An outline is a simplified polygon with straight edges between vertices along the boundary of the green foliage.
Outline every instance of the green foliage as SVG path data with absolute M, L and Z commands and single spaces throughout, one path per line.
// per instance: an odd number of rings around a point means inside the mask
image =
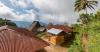
M 35 36 L 42 38 L 40 37 L 43 37 L 45 36 L 45 32 L 38 32 L 39 33 Z
M 78 22 L 81 22 L 82 24 L 86 24 L 92 20 L 93 16 L 92 12 L 91 14 L 85 14 L 83 13 L 79 15 L 80 19 L 79 17 Z
M 99 46 L 100 42 L 100 20 L 99 22 L 97 15 L 99 14 L 94 14 L 96 15 L 94 20 L 90 22 L 92 23 L 89 24 L 89 32 L 88 30 L 89 36 L 89 44 L 90 52 L 100 52 L 100 44 Z
M 74 8 L 75 6 L 75 11 L 81 12 L 79 11 L 85 10 L 86 12 L 86 14 L 80 14 L 78 21 L 82 23 L 83 24 L 77 25 L 79 24 L 75 24 L 75 26 L 73 26 L 75 31 L 79 33 L 77 35 L 76 33 L 75 41 L 73 45 L 71 46 L 69 50 L 70 50 L 73 52 L 83 52 L 83 50 L 81 44 L 81 37 L 84 32 L 87 32 L 89 34 L 89 38 L 90 42 L 89 40 L 90 45 L 89 43 L 90 51 L 90 52 L 100 52 L 99 49 L 100 50 L 100 49 L 98 46 L 95 45 L 98 45 L 100 41 L 97 42 L 97 39 L 98 41 L 100 36 L 97 36 L 100 34 L 99 30 L 100 32 L 99 27 L 100 29 L 100 24 L 98 23 L 100 23 L 98 19 L 100 18 L 100 12 L 96 12 L 98 13 L 94 15 L 92 14 L 88 14 L 87 12 L 87 8 L 92 9 L 94 9 L 94 5 L 95 6 L 99 3 L 96 1 L 91 0 L 93 1 L 90 0 L 76 0 L 75 3 Z M 78 50 L 80 51 L 75 51 L 77 50 Z M 96 36 L 96 41 L 95 39 Z M 97 51 L 98 48 L 99 50 Z M 72 51 L 73 49 L 74 51 Z
M 83 52 L 83 49 L 81 45 L 81 37 L 84 29 L 83 29 L 81 25 L 78 24 L 74 24 L 73 27 L 74 31 L 76 32 L 75 37 L 75 39 L 73 43 L 69 49 L 69 52 Z
M 16 24 L 9 20 L 3 20 L 1 17 L 0 20 L 0 26 L 7 25 L 12 26 L 16 26 Z
M 100 11 L 99 11 L 95 14 L 89 14 L 90 19 L 92 19 L 88 22 L 87 26 L 89 27 L 85 28 L 89 31 L 87 31 L 89 35 L 89 46 L 88 44 L 89 48 L 89 51 L 92 52 L 100 52 L 100 44 L 99 46 L 100 42 Z M 79 33 L 76 34 L 75 40 L 73 44 L 72 46 L 71 44 L 71 47 L 69 49 L 70 52 L 78 52 L 79 51 L 82 52 L 81 42 L 81 38 L 82 34 L 85 30 L 86 29 L 82 28 L 82 25 L 78 24 L 76 24 L 72 27 L 74 27 L 74 31 Z M 75 51 L 77 50 L 78 48 L 78 51 Z
M 95 6 L 99 3 L 96 1 L 92 1 L 94 0 L 90 1 L 92 0 L 76 0 L 75 3 L 74 8 L 75 6 L 75 11 L 78 11 L 79 12 L 83 10 L 87 10 L 87 8 L 94 9 L 94 5 Z

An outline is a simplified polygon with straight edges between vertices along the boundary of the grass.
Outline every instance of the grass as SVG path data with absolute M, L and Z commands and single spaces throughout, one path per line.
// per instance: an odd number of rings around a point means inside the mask
M 37 37 L 41 37 L 39 38 L 46 36 L 46 33 L 44 32 L 39 32 L 37 35 Z

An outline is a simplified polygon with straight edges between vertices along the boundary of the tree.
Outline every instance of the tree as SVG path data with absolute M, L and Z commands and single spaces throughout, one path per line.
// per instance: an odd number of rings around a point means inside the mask
M 88 7 L 90 9 L 94 9 L 94 5 L 95 6 L 99 3 L 96 1 L 84 0 L 76 0 L 75 3 L 74 8 L 75 6 L 75 11 L 78 11 L 79 12 L 83 10 L 87 13 L 85 14 L 80 15 L 79 21 L 80 20 L 83 24 L 83 28 L 86 29 L 84 28 L 88 26 L 86 26 L 88 22 L 90 19 L 90 18 L 87 11 Z
M 81 41 L 82 39 L 82 47 L 83 47 L 85 52 L 88 52 L 88 31 L 87 33 L 88 29 L 88 26 L 87 25 L 90 20 L 90 16 L 88 15 L 88 11 L 87 11 L 89 7 L 89 9 L 94 9 L 94 5 L 95 6 L 99 3 L 97 1 L 83 0 L 76 0 L 75 3 L 74 8 L 75 6 L 75 11 L 79 12 L 84 11 L 87 13 L 83 14 L 81 14 L 79 19 L 83 25 L 83 29 L 82 32 L 83 30 Z
M 5 20 L 1 18 L 0 19 L 0 26 L 7 25 L 12 26 L 16 26 L 14 27 L 18 26 L 13 22 L 9 20 Z
M 89 24 L 88 24 L 89 43 L 88 46 L 89 46 L 89 50 L 90 52 L 100 52 L 100 47 L 99 44 L 100 44 L 100 41 L 99 40 L 100 40 L 100 10 L 99 11 L 98 10 L 96 14 L 91 13 L 91 14 L 88 14 L 89 16 L 91 18 L 90 21 L 88 22 Z M 76 52 L 74 50 L 76 50 L 76 48 L 79 50 L 79 52 L 81 52 L 81 49 L 83 50 L 83 48 L 81 48 L 81 40 L 80 40 L 81 38 L 80 38 L 82 33 L 84 32 L 82 30 L 83 29 L 82 26 L 78 24 L 74 24 L 73 27 L 75 32 L 79 32 L 76 34 L 75 41 L 74 41 L 75 42 L 74 44 L 76 43 L 78 43 L 78 45 L 74 45 L 70 48 L 71 51 L 73 52 Z M 81 49 L 78 49 L 78 48 L 81 48 Z M 72 51 L 72 49 L 75 49 Z M 78 52 L 78 51 L 77 51 Z
M 94 5 L 95 6 L 99 3 L 96 1 L 92 1 L 88 0 L 90 1 L 86 0 L 76 0 L 75 3 L 74 8 L 75 6 L 75 11 L 81 12 L 79 11 L 85 10 L 87 14 L 87 8 L 92 9 L 94 9 Z
M 84 0 L 76 0 L 75 3 L 74 8 L 75 6 L 75 11 L 79 12 L 84 10 L 86 13 L 87 14 L 83 14 L 83 17 L 85 17 L 79 20 L 83 20 L 87 23 L 84 24 L 88 23 L 88 18 L 89 20 L 88 14 L 88 10 L 87 12 L 88 7 L 90 9 L 95 9 L 94 6 L 95 6 L 99 3 L 96 1 Z

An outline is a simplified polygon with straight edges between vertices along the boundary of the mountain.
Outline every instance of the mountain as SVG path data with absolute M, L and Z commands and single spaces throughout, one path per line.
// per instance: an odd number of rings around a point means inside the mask
M 22 21 L 14 21 L 13 20 L 14 24 L 15 22 L 18 27 L 27 28 L 31 26 L 32 24 L 32 22 Z M 37 21 L 41 24 L 39 25 L 46 26 L 47 26 L 47 24 L 42 22 Z
M 32 22 L 20 21 L 14 21 L 12 22 L 17 23 L 15 24 L 19 27 L 25 28 L 29 27 L 32 23 Z

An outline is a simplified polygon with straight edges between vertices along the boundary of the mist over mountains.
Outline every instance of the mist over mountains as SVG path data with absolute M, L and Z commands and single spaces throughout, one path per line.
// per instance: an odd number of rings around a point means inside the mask
M 32 23 L 32 22 L 20 21 L 14 21 L 12 22 L 17 23 L 15 24 L 19 27 L 25 28 L 29 27 Z
M 14 24 L 15 22 L 18 27 L 27 28 L 31 26 L 32 22 L 22 21 L 14 21 L 13 20 Z M 40 23 L 40 25 L 45 26 L 47 26 L 47 24 L 42 22 L 36 21 Z

